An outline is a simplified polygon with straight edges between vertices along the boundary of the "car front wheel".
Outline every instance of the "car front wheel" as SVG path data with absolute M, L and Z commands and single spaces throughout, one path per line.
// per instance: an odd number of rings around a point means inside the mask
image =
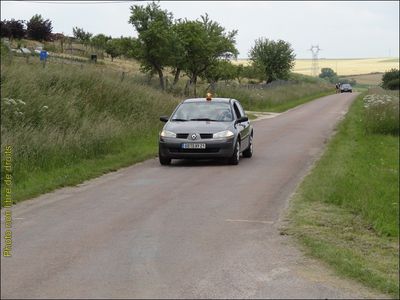
M 161 165 L 170 165 L 171 163 L 171 158 L 163 156 L 159 151 L 159 161 Z
M 234 147 L 234 151 L 232 156 L 229 160 L 229 163 L 232 165 L 238 165 L 240 157 L 240 145 L 239 141 L 237 141 Z

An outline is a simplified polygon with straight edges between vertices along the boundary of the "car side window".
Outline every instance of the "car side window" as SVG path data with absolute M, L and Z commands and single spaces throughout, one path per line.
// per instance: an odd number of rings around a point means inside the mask
M 238 107 L 236 102 L 235 101 L 233 105 L 235 113 L 235 114 L 238 120 L 241 116 L 242 116 L 240 111 Z

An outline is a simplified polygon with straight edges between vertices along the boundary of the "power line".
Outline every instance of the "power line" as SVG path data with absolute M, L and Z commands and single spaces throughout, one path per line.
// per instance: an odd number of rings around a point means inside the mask
M 135 2 L 141 2 L 139 1 L 130 0 L 128 1 L 85 1 L 73 0 L 65 2 L 59 1 L 33 1 L 17 0 L 13 0 L 9 2 L 18 2 L 22 3 L 23 2 L 27 3 L 42 4 L 71 4 L 76 5 L 80 4 L 84 5 L 89 4 L 121 4 Z
M 322 49 L 319 48 L 319 45 L 312 45 L 310 49 L 309 49 L 312 53 L 312 65 L 311 70 L 312 76 L 317 76 L 319 71 L 318 60 L 318 54 Z

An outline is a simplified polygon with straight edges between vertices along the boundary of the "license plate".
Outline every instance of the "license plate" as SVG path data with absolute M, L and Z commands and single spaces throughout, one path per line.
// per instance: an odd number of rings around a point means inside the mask
M 206 144 L 204 143 L 183 143 L 182 146 L 183 149 L 204 149 L 206 148 Z

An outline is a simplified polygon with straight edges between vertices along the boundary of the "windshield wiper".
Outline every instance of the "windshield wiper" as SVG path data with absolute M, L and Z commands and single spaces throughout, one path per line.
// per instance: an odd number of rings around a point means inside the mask
M 172 121 L 189 121 L 185 119 L 175 118 L 176 119 L 172 119 Z
M 215 120 L 207 118 L 193 118 L 195 119 L 190 119 L 190 121 L 217 121 L 219 120 Z

